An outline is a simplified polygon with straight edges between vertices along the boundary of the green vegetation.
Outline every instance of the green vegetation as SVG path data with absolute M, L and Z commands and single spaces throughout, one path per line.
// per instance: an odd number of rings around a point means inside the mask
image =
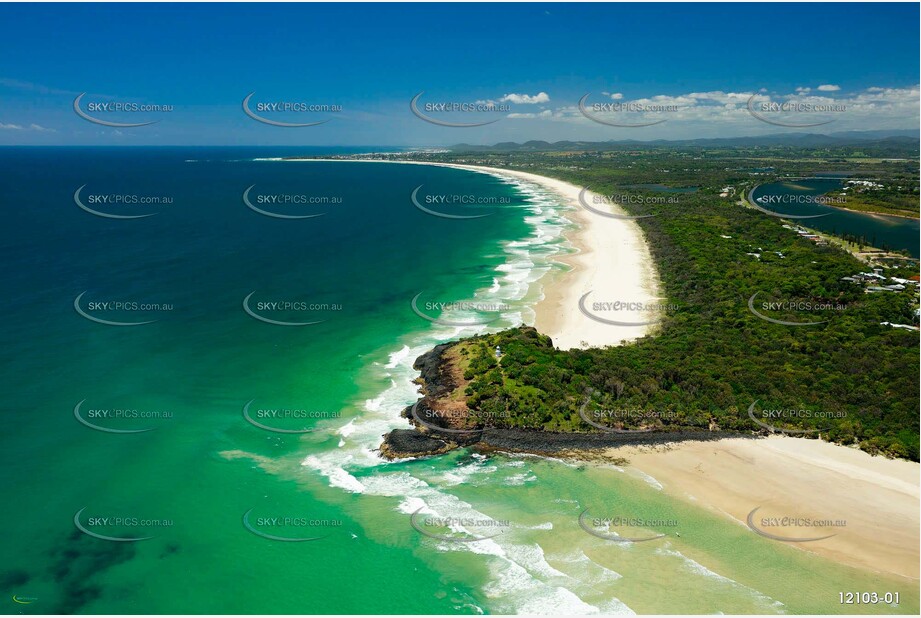
M 894 215 L 906 217 L 919 218 L 919 194 L 917 184 L 909 185 L 906 180 L 904 185 L 887 186 L 880 188 L 863 189 L 859 188 L 850 188 L 844 204 L 832 204 L 853 211 Z M 840 191 L 835 191 L 828 194 L 829 198 L 840 195 Z M 889 182 L 898 182 L 898 179 L 894 178 Z
M 468 406 L 479 412 L 508 426 L 562 431 L 593 430 L 577 413 L 590 392 L 590 408 L 655 411 L 655 416 L 623 427 L 708 427 L 713 420 L 722 429 L 759 430 L 748 416 L 748 407 L 757 400 L 759 409 L 810 411 L 810 415 L 767 421 L 777 427 L 813 429 L 824 439 L 891 456 L 919 460 L 919 333 L 880 324 L 886 322 L 917 325 L 915 286 L 901 292 L 867 293 L 861 284 L 841 280 L 868 268 L 838 246 L 818 246 L 783 226 L 784 222 L 737 204 L 740 187 L 769 182 L 781 172 L 794 174 L 822 162 L 827 170 L 835 167 L 824 154 L 805 164 L 808 153 L 797 152 L 799 158 L 770 163 L 779 169 L 752 171 L 766 163 L 705 153 L 538 153 L 490 155 L 431 155 L 427 158 L 512 167 L 532 171 L 611 193 L 626 184 L 663 183 L 672 186 L 700 186 L 700 192 L 682 195 L 679 203 L 656 206 L 657 216 L 639 221 L 652 250 L 667 301 L 678 308 L 667 313 L 656 333 L 627 346 L 559 352 L 532 329 L 521 328 L 465 341 Z M 749 310 L 748 300 L 757 292 L 761 301 L 799 301 L 829 305 L 824 311 L 761 310 L 777 320 L 823 322 L 813 326 L 785 326 L 760 319 Z M 870 167 L 902 172 L 911 167 L 917 179 L 917 162 L 889 163 L 876 161 Z M 916 264 L 890 273 L 906 278 L 918 272 Z M 721 187 L 735 185 L 735 198 L 718 198 Z M 497 363 L 493 350 L 498 344 L 504 353 Z M 625 206 L 637 215 L 643 207 Z

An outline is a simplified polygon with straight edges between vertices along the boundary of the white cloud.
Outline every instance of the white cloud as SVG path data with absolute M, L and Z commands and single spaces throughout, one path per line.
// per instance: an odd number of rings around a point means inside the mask
M 836 85 L 828 84 L 818 85 L 817 89 L 818 91 L 827 92 L 832 92 L 840 90 L 840 86 Z
M 516 118 L 520 119 L 525 118 L 552 118 L 554 114 L 550 109 L 546 109 L 538 113 L 511 113 L 506 116 L 509 118 Z
M 669 107 L 668 111 L 642 113 L 626 111 L 592 111 L 594 116 L 634 123 L 649 121 L 668 120 L 663 126 L 669 127 L 670 135 L 696 135 L 721 134 L 752 135 L 768 129 L 752 117 L 747 108 L 748 99 L 754 94 L 757 101 L 770 101 L 781 102 L 791 100 L 818 105 L 833 105 L 846 107 L 846 113 L 827 113 L 822 119 L 833 119 L 835 124 L 827 126 L 829 131 L 902 128 L 917 128 L 919 120 L 919 86 L 901 88 L 885 88 L 873 87 L 845 95 L 837 94 L 833 99 L 828 91 L 801 87 L 787 93 L 737 92 L 713 91 L 651 96 L 632 100 L 631 103 L 648 106 Z M 583 115 L 574 103 L 531 114 L 511 114 L 509 118 L 536 118 L 561 123 L 589 127 L 595 124 Z M 653 138 L 654 130 L 649 130 L 648 136 Z M 605 97 L 611 97 L 613 93 L 605 93 Z
M 549 95 L 545 92 L 540 92 L 536 95 L 518 94 L 506 94 L 498 100 L 501 102 L 506 102 L 516 104 L 533 104 L 546 103 L 550 101 Z
M 610 93 L 610 98 L 614 100 L 618 100 L 623 99 L 623 94 L 621 93 Z
M 43 95 L 63 95 L 74 96 L 80 93 L 77 91 L 64 90 L 26 81 L 0 77 L 0 88 L 4 88 L 31 92 Z
M 43 132 L 54 132 L 56 130 L 33 123 L 26 127 L 16 124 L 0 122 L 0 130 L 30 131 Z

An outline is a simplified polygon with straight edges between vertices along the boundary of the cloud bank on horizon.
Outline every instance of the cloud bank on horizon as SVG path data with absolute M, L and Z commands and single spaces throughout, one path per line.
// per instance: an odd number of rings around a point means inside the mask
M 0 5 L 0 18 L 9 25 L 0 43 L 0 57 L 20 60 L 0 65 L 0 144 L 201 145 L 374 145 L 437 147 L 463 142 L 648 140 L 754 136 L 791 132 L 827 133 L 866 130 L 920 130 L 918 31 L 909 17 L 918 18 L 918 5 L 848 3 L 820 5 L 672 5 L 666 15 L 655 5 L 460 5 L 364 6 L 358 11 L 334 5 L 254 6 L 244 14 L 230 5 L 142 6 L 128 13 L 108 8 Z M 724 34 L 744 22 L 759 23 L 759 32 L 784 32 L 783 45 L 751 46 Z M 830 10 L 843 22 L 862 25 L 861 37 L 842 37 L 830 46 L 815 45 L 815 33 L 836 27 L 827 20 Z M 590 24 L 620 23 L 616 38 L 591 35 Z
M 294 143 L 326 145 L 367 145 L 372 142 L 350 139 L 336 142 L 335 135 L 359 135 L 369 125 L 416 126 L 412 142 L 400 143 L 392 136 L 376 144 L 438 147 L 458 143 L 490 143 L 515 140 L 580 140 L 597 141 L 624 139 L 644 140 L 755 136 L 789 131 L 830 132 L 873 130 L 917 130 L 919 126 L 921 89 L 918 85 L 903 87 L 870 87 L 846 93 L 835 83 L 797 87 L 790 93 L 769 92 L 765 89 L 737 92 L 718 90 L 655 95 L 633 98 L 622 92 L 585 93 L 583 106 L 575 96 L 551 96 L 547 91 L 508 93 L 485 99 L 456 97 L 428 104 L 428 117 L 453 121 L 482 120 L 485 126 L 446 129 L 420 122 L 409 114 L 408 105 L 391 102 L 374 110 L 351 110 L 344 104 L 340 113 L 310 116 L 330 125 L 278 132 L 240 120 L 240 101 L 212 107 L 204 114 L 236 127 L 239 132 L 252 138 L 251 144 L 293 143 L 281 138 L 295 138 Z M 205 144 L 190 117 L 202 118 L 202 110 L 173 103 L 168 114 L 119 111 L 109 114 L 103 101 L 116 100 L 122 105 L 157 108 L 143 98 L 85 94 L 96 101 L 89 106 L 98 113 L 92 117 L 132 120 L 140 116 L 153 119 L 150 126 L 130 127 L 95 126 L 73 113 L 74 99 L 82 94 L 45 86 L 0 79 L 0 102 L 8 91 L 28 91 L 32 99 L 42 98 L 41 112 L 0 110 L 0 143 Z M 267 117 L 274 103 L 263 103 Z M 294 119 L 296 109 L 286 116 Z
M 830 132 L 873 130 L 917 130 L 919 126 L 921 89 L 918 85 L 898 88 L 873 86 L 846 93 L 835 83 L 796 87 L 791 93 L 773 93 L 762 89 L 738 92 L 720 90 L 656 95 L 634 98 L 622 92 L 585 93 L 586 104 L 580 107 L 575 97 L 553 97 L 547 92 L 502 94 L 496 98 L 443 101 L 429 105 L 429 117 L 455 121 L 469 120 L 474 114 L 488 126 L 470 126 L 462 131 L 427 125 L 412 118 L 407 105 L 391 104 L 371 112 L 342 107 L 342 112 L 317 119 L 333 121 L 318 136 L 307 132 L 310 128 L 271 134 L 263 127 L 243 124 L 241 133 L 253 137 L 252 143 L 289 143 L 272 137 L 294 137 L 297 143 L 368 145 L 362 140 L 334 141 L 335 134 L 352 134 L 366 124 L 417 125 L 414 143 L 399 143 L 393 138 L 376 143 L 434 147 L 460 143 L 491 143 L 514 140 L 584 140 L 631 139 L 640 140 L 757 136 L 789 131 Z M 180 103 L 173 104 L 169 114 L 148 113 L 146 117 L 157 119 L 151 127 L 112 127 L 91 125 L 71 111 L 78 93 L 42 86 L 0 80 L 0 96 L 11 89 L 40 92 L 47 105 L 56 105 L 65 109 L 39 115 L 44 124 L 32 121 L 30 111 L 19 111 L 10 119 L 0 116 L 0 143 L 203 144 Z M 226 121 L 239 114 L 239 101 L 212 108 L 209 114 Z M 147 105 L 142 98 L 132 99 L 88 94 L 98 101 L 117 99 L 122 105 Z M 90 105 L 99 112 L 96 117 L 108 117 L 101 102 Z M 111 117 L 138 117 L 144 113 L 115 112 Z M 190 109 L 189 113 L 201 118 L 201 110 Z M 262 104 L 269 112 L 271 104 Z M 141 129 L 151 129 L 146 136 Z
M 746 92 L 728 92 L 724 91 L 690 92 L 676 95 L 662 94 L 628 100 L 623 93 L 599 93 L 614 101 L 618 101 L 621 109 L 600 107 L 600 111 L 613 115 L 617 110 L 624 114 L 636 114 L 637 121 L 666 120 L 678 124 L 702 126 L 711 122 L 714 136 L 736 129 L 749 129 L 761 134 L 756 125 L 752 125 L 748 102 L 754 97 L 758 102 L 774 102 L 782 108 L 777 111 L 788 115 L 814 113 L 817 121 L 833 120 L 835 131 L 878 129 L 916 129 L 919 125 L 919 97 L 921 93 L 918 85 L 900 88 L 869 87 L 859 91 L 832 96 L 823 93 L 840 93 L 841 87 L 831 84 L 825 84 L 814 87 L 797 87 L 793 93 L 770 93 L 763 89 Z M 567 102 L 556 106 L 547 105 L 538 112 L 508 114 L 512 118 L 540 118 L 583 125 L 587 119 L 578 106 Z M 799 124 L 808 124 L 808 119 L 802 118 Z M 543 102 L 551 103 L 548 95 Z M 791 125 L 796 123 L 793 118 L 789 118 Z

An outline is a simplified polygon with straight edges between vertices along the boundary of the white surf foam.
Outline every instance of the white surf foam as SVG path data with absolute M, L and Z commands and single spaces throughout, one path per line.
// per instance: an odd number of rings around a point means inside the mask
M 441 473 L 437 488 L 408 472 L 387 471 L 394 465 L 379 458 L 376 450 L 384 434 L 395 428 L 410 427 L 400 413 L 419 398 L 419 387 L 413 381 L 419 373 L 411 366 L 417 358 L 438 343 L 533 322 L 534 312 L 530 304 L 539 297 L 533 286 L 553 267 L 553 256 L 569 250 L 562 235 L 568 225 L 556 196 L 531 183 L 503 178 L 524 196 L 525 220 L 531 231 L 527 238 L 502 243 L 505 262 L 497 267 L 490 286 L 475 291 L 476 299 L 488 298 L 512 307 L 489 325 L 451 326 L 432 324 L 425 330 L 405 336 L 399 348 L 389 353 L 387 362 L 368 365 L 369 380 L 383 384 L 381 392 L 363 402 L 363 414 L 338 430 L 340 447 L 306 457 L 301 464 L 326 478 L 330 486 L 356 494 L 394 497 L 397 501 L 395 509 L 406 516 L 421 508 L 423 513 L 447 517 L 485 517 L 471 505 L 446 491 L 452 486 L 497 480 L 516 486 L 537 479 L 531 472 L 522 473 L 520 459 L 495 464 L 478 461 Z M 488 610 L 504 613 L 592 614 L 602 612 L 631 613 L 618 599 L 610 599 L 602 608 L 586 603 L 572 590 L 581 587 L 578 581 L 549 565 L 538 544 L 517 542 L 512 530 L 496 537 L 469 543 L 432 541 L 440 551 L 477 553 L 486 557 L 492 577 L 483 592 L 496 604 Z M 459 311 L 443 316 L 456 322 L 478 318 L 477 313 Z M 497 474 L 507 465 L 507 470 L 518 469 L 512 475 Z M 532 529 L 552 529 L 551 522 Z M 458 527 L 456 533 L 471 532 Z
M 408 357 L 411 351 L 410 347 L 408 345 L 404 345 L 401 349 L 390 354 L 389 362 L 384 366 L 389 369 L 395 368 Z

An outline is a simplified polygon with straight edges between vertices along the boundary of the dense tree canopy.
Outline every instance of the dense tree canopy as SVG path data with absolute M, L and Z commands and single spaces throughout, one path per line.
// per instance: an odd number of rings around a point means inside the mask
M 498 425 L 562 431 L 594 431 L 579 415 L 580 406 L 608 412 L 607 421 L 621 428 L 718 427 L 725 429 L 768 431 L 751 420 L 748 409 L 756 400 L 757 417 L 774 427 L 861 448 L 869 452 L 919 460 L 919 337 L 916 331 L 893 328 L 880 322 L 916 324 L 917 288 L 892 293 L 867 293 L 862 285 L 841 279 L 869 269 L 841 248 L 817 245 L 783 226 L 784 222 L 702 189 L 672 204 L 656 205 L 657 216 L 639 220 L 655 259 L 663 293 L 671 307 L 653 334 L 631 344 L 601 349 L 559 351 L 532 328 L 520 328 L 465 341 L 468 405 Z M 536 156 L 526 165 L 532 171 L 613 193 L 627 180 L 646 180 L 596 160 L 589 165 L 561 166 Z M 760 319 L 749 310 L 748 301 L 757 292 L 759 302 L 810 303 L 809 312 L 788 308 L 761 312 L 781 321 L 821 321 L 813 326 L 789 326 Z M 503 358 L 497 363 L 493 349 L 501 345 Z M 903 265 L 900 275 L 917 274 Z M 779 413 L 771 418 L 764 409 Z

